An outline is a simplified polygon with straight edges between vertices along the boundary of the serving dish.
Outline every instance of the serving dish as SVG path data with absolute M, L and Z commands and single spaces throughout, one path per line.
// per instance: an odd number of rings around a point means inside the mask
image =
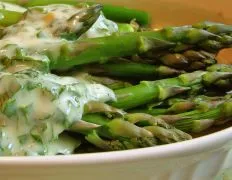
M 65 156 L 29 157 L 1 157 L 0 162 L 0 178 L 10 180 L 38 180 L 59 180 L 67 178 L 71 180 L 74 179 L 97 179 L 106 180 L 110 179 L 114 180 L 119 179 L 138 179 L 157 180 L 161 179 L 168 180 L 184 180 L 188 179 L 199 180 L 223 179 L 223 177 L 230 177 L 229 173 L 232 166 L 232 153 L 231 149 L 232 141 L 232 128 L 228 128 L 221 131 L 189 141 L 157 147 L 115 152 L 85 154 Z M 159 0 L 154 2 L 151 0 L 141 0 L 135 1 L 130 0 L 126 1 L 117 1 L 116 4 L 140 8 L 152 13 L 154 21 L 154 27 L 159 27 L 169 25 L 178 25 L 194 23 L 202 20 L 206 20 L 218 21 L 232 24 L 232 17 L 230 14 L 231 9 L 229 5 L 229 1 L 210 1 L 202 3 L 198 0 L 193 2 L 189 2 L 178 0 Z M 229 53 L 225 53 L 220 60 L 224 62 L 229 57 Z M 106 2 L 112 3 L 110 0 Z
M 110 179 L 114 180 L 121 179 L 131 179 L 158 180 L 162 179 L 167 180 L 185 180 L 189 179 L 194 180 L 211 180 L 220 175 L 218 178 L 223 180 L 223 174 L 232 168 L 231 160 L 232 156 L 232 143 L 231 139 L 232 133 L 232 127 L 219 132 L 198 138 L 189 141 L 156 147 L 118 152 L 97 153 L 66 156 L 29 157 L 1 157 L 0 166 L 0 175 L 2 179 L 13 180 L 28 180 L 32 179 L 39 180 L 61 180 L 67 178 L 71 180 L 77 179 L 96 180 L 101 179 L 106 180 Z

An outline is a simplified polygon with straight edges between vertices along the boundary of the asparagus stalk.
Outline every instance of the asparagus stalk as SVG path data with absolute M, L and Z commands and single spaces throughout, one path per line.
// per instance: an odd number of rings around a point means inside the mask
M 115 6 L 107 4 L 104 4 L 103 7 L 103 12 L 107 18 L 117 22 L 126 23 L 128 23 L 132 21 L 132 20 L 136 20 L 141 26 L 149 26 L 151 22 L 151 18 L 149 14 L 147 12 L 139 10 L 129 8 L 125 7 Z
M 207 71 L 212 72 L 216 72 L 214 71 L 221 72 L 232 72 L 232 65 L 226 64 L 216 64 L 214 65 L 213 65 L 207 68 Z
M 193 27 L 201 29 L 204 29 L 210 32 L 218 34 L 224 34 L 222 33 L 226 34 L 230 33 L 232 29 L 232 26 L 230 25 L 225 25 L 221 23 L 212 22 L 208 21 L 204 21 L 206 22 L 201 22 L 194 25 L 193 26 Z
M 176 128 L 180 129 L 186 132 L 199 132 L 203 131 L 208 128 L 215 124 L 215 123 L 219 123 L 221 121 L 230 120 L 232 116 L 231 112 L 232 103 L 231 99 L 230 99 L 221 104 L 214 108 L 210 109 L 209 110 L 205 112 L 199 111 L 188 112 L 186 113 L 180 114 L 177 116 L 182 118 L 184 117 L 187 119 L 185 120 L 178 121 L 174 124 Z
M 51 56 L 51 69 L 56 69 L 74 67 L 72 66 L 86 64 L 96 62 L 104 62 L 109 60 L 115 57 L 119 57 L 128 56 L 139 53 L 143 53 L 147 51 L 152 49 L 154 50 L 158 50 L 166 48 L 173 46 L 173 43 L 163 40 L 157 39 L 150 37 L 142 37 L 139 33 L 135 32 L 136 33 L 129 33 L 121 35 L 116 35 L 105 37 L 90 39 L 80 40 L 75 42 L 71 42 L 64 44 L 66 50 L 66 54 L 60 54 L 59 59 L 53 59 Z
M 140 138 L 142 137 L 130 138 L 124 138 L 121 140 L 107 140 L 102 138 L 94 131 L 93 131 L 87 135 L 86 138 L 87 141 L 93 144 L 99 148 L 105 150 L 105 151 L 120 150 L 124 150 L 138 148 L 149 147 L 154 146 L 157 144 L 157 140 L 155 138 L 151 137 L 146 137 Z
M 105 120 L 108 118 L 105 118 L 101 121 L 105 121 L 104 125 L 98 127 L 94 129 L 89 129 L 89 131 L 82 132 L 80 132 L 85 134 L 85 137 L 87 141 L 93 144 L 99 148 L 105 150 L 121 150 L 145 147 L 153 146 L 157 144 L 157 141 L 150 132 L 146 130 L 121 119 Z M 89 121 L 94 121 L 96 124 L 98 121 L 98 117 L 94 116 L 91 116 L 92 119 Z M 97 118 L 97 121 L 95 121 L 95 118 Z
M 150 24 L 151 20 L 149 14 L 143 11 L 129 8 L 124 7 L 120 6 L 116 6 L 107 4 L 104 4 L 103 7 L 103 12 L 104 14 L 107 18 L 117 22 L 125 23 L 129 23 L 131 20 L 136 19 L 137 22 L 141 25 L 146 26 Z M 48 0 L 50 1 L 42 0 L 29 0 L 24 1 L 14 0 L 2 0 L 4 1 L 16 4 L 18 4 L 25 7 L 39 6 L 43 6 L 51 4 L 68 4 L 77 6 L 83 4 L 83 1 L 71 0 Z M 86 3 L 84 4 L 92 5 L 95 3 Z
M 108 61 L 114 57 L 118 57 L 131 56 L 137 54 L 141 54 L 153 50 L 159 51 L 162 49 L 169 49 L 174 46 L 181 42 L 189 44 L 196 46 L 201 42 L 211 40 L 220 42 L 219 35 L 211 33 L 205 30 L 193 28 L 190 26 L 184 26 L 180 27 L 174 27 L 166 28 L 156 31 L 139 32 L 129 33 L 117 35 L 113 35 L 106 37 L 97 38 L 89 39 L 84 39 L 76 41 L 65 41 L 61 40 L 49 42 L 49 48 L 47 48 L 48 44 L 35 44 L 36 47 L 31 46 L 31 47 L 22 48 L 21 46 L 14 42 L 11 43 L 15 45 L 15 51 L 23 51 L 20 55 L 14 54 L 18 60 L 24 59 L 28 59 L 28 55 L 32 60 L 36 58 L 42 63 L 44 63 L 44 59 L 48 58 L 49 60 L 50 69 L 61 69 L 68 68 L 72 67 L 76 65 L 86 64 L 96 62 Z M 84 25 L 81 29 L 78 28 L 77 33 L 87 29 Z M 228 44 L 224 44 L 223 48 L 228 46 Z M 42 56 L 38 58 L 38 54 L 42 54 Z M 55 50 L 50 47 L 56 47 Z M 45 48 L 37 48 L 41 46 Z M 12 59 L 12 57 L 8 57 L 6 58 Z M 9 35 L 5 37 L 9 37 Z
M 131 110 L 130 112 L 134 112 L 143 113 L 149 114 L 154 116 L 168 114 L 172 114 L 184 112 L 191 110 L 195 107 L 195 104 L 191 102 L 185 101 L 187 102 L 182 101 L 184 102 L 178 102 L 167 108 L 139 108 Z
M 172 77 L 180 74 L 184 72 L 183 71 L 172 68 L 166 66 L 145 64 L 132 62 L 118 62 L 116 61 L 112 63 L 100 64 L 92 64 L 84 66 L 75 67 L 77 71 L 78 70 L 82 70 L 89 73 L 97 75 L 104 75 L 118 77 L 130 77 L 142 79 L 143 78 L 158 79 L 166 77 Z
M 165 122 L 160 119 L 156 119 L 151 116 L 144 114 L 128 114 L 125 116 L 125 120 L 121 119 L 117 119 L 109 120 L 105 117 L 94 114 L 86 117 L 83 117 L 94 123 L 99 123 L 99 119 L 101 119 L 100 123 L 103 125 L 93 128 L 89 128 L 88 131 L 80 131 L 80 129 L 72 127 L 71 131 L 80 132 L 86 135 L 86 140 L 95 145 L 99 148 L 106 150 L 120 150 L 136 148 L 153 146 L 159 143 L 163 144 L 177 142 L 191 139 L 191 136 L 181 131 L 174 128 L 170 125 L 166 124 Z M 145 121 L 149 121 L 146 127 L 136 125 L 134 124 Z
M 183 132 L 176 129 L 171 125 L 168 124 L 160 118 L 156 118 L 150 115 L 141 113 L 127 114 L 129 113 L 117 113 L 122 111 L 107 105 L 102 105 L 98 103 L 94 102 L 96 108 L 89 108 L 93 102 L 90 102 L 85 105 L 85 109 L 93 109 L 93 111 L 91 110 L 86 111 L 86 114 L 82 117 L 82 121 L 78 121 L 73 124 L 70 130 L 75 132 L 84 134 L 87 140 L 91 143 L 95 145 L 99 148 L 106 150 L 116 150 L 129 149 L 133 148 L 154 146 L 158 143 L 164 144 L 165 143 L 177 142 L 185 140 L 191 139 L 191 136 Z M 109 117 L 109 113 L 114 115 Z
M 223 64 L 216 64 L 207 68 L 207 71 L 212 72 L 232 72 L 232 67 L 231 65 Z M 224 80 L 219 80 L 215 83 L 216 85 L 219 89 L 223 88 L 227 90 L 231 90 L 232 88 L 232 78 Z
M 58 64 L 60 63 L 59 59 L 56 64 L 56 68 L 68 66 L 70 62 L 71 66 L 96 62 L 102 61 L 104 62 L 116 57 L 131 56 L 137 54 L 145 53 L 151 50 L 154 51 L 159 51 L 163 49 L 169 49 L 174 46 L 175 47 L 177 42 L 183 42 L 191 44 L 197 46 L 201 42 L 211 40 L 220 41 L 219 35 L 210 33 L 210 32 L 201 29 L 197 29 L 190 27 L 174 27 L 166 28 L 156 31 L 137 32 L 133 33 L 128 33 L 123 35 L 111 36 L 100 38 L 90 39 L 82 41 L 78 41 L 76 48 L 70 48 L 74 51 L 66 54 L 72 54 L 71 60 L 62 61 L 62 64 Z M 81 51 L 77 51 L 76 49 L 81 46 L 86 48 Z M 223 49 L 229 45 L 226 45 L 222 47 Z M 75 46 L 75 43 L 72 45 Z
M 144 81 L 137 85 L 130 87 L 122 89 L 116 90 L 115 93 L 117 97 L 117 102 L 113 102 L 112 105 L 115 107 L 125 109 L 129 109 L 137 107 L 148 103 L 152 101 L 152 100 L 158 102 L 182 93 L 185 92 L 198 85 L 203 85 L 204 87 L 208 87 L 215 84 L 218 80 L 231 78 L 232 73 L 215 72 L 211 72 L 197 71 L 195 72 L 181 75 L 175 78 L 164 79 L 155 81 Z
M 156 106 L 157 107 L 138 108 L 131 111 L 129 112 L 135 112 L 146 113 L 155 116 L 162 115 L 169 115 L 173 114 L 173 115 L 190 111 L 195 110 L 200 110 L 205 111 L 211 109 L 209 108 L 214 108 L 220 104 L 221 104 L 227 100 L 228 100 L 228 98 L 223 96 L 215 96 L 211 97 L 202 95 L 192 97 L 188 98 L 181 99 L 183 98 L 173 98 L 169 99 L 160 106 L 162 106 L 161 108 Z M 164 116 L 163 116 L 164 120 L 170 122 L 172 118 L 174 119 L 172 115 L 170 119 L 169 116 Z
M 206 30 L 209 32 L 222 35 L 221 36 L 217 38 L 221 40 L 217 41 L 214 40 L 209 40 L 205 42 L 203 42 L 200 46 L 209 50 L 213 50 L 212 51 L 219 49 L 224 45 L 221 44 L 228 44 L 228 45 L 232 43 L 231 33 L 232 27 L 231 25 L 225 25 L 221 23 L 218 23 L 206 21 L 207 22 L 202 22 L 195 25 L 193 25 L 193 27 Z

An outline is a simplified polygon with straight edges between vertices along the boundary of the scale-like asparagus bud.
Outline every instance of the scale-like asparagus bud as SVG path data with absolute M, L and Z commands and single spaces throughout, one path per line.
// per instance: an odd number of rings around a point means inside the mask
M 126 138 L 114 140 L 106 140 L 100 137 L 96 132 L 97 131 L 93 131 L 86 136 L 86 140 L 99 148 L 107 151 L 124 150 L 137 148 L 141 148 L 154 146 L 157 144 L 157 140 L 153 137 L 142 137 L 130 138 Z
M 187 71 L 199 70 L 204 69 L 209 66 L 216 63 L 216 54 L 214 53 L 210 53 L 206 51 L 200 50 L 199 51 L 193 50 L 187 50 L 180 53 L 171 53 L 166 51 L 160 52 L 150 52 L 146 54 L 145 53 L 145 57 L 151 59 L 150 63 L 156 63 L 154 64 L 160 63 L 173 68 L 181 69 Z
M 163 120 L 161 118 L 157 118 L 153 116 L 147 114 L 139 113 L 133 113 L 135 114 L 130 114 L 126 115 L 126 120 L 133 123 L 140 124 L 147 130 L 148 130 L 158 139 L 163 143 L 170 143 L 182 141 L 186 140 L 191 139 L 191 136 L 188 134 L 184 133 L 184 132 L 179 130 L 168 124 Z
M 71 40 L 75 40 L 77 39 L 91 27 L 97 20 L 99 18 L 102 7 L 101 5 L 92 5 L 94 6 L 89 6 L 91 7 L 81 9 L 80 11 L 70 17 L 69 18 L 67 21 L 67 27 L 64 27 L 64 30 L 60 29 L 58 30 L 61 31 L 60 37 L 65 38 Z M 77 28 L 78 24 L 80 25 L 81 23 L 81 27 Z M 56 33 L 57 35 L 57 30 Z
M 125 120 L 121 119 L 105 120 L 105 124 L 92 130 L 87 132 L 86 139 L 91 143 L 95 145 L 99 148 L 106 150 L 119 150 L 153 146 L 157 144 L 157 138 L 161 144 L 177 142 L 191 139 L 191 136 L 181 131 L 176 129 L 172 126 L 166 123 L 162 120 L 146 114 L 125 114 Z M 91 121 L 93 122 L 96 117 L 93 116 Z
M 101 149 L 108 150 L 118 150 L 153 146 L 160 143 L 162 144 L 166 143 L 177 142 L 185 140 L 191 139 L 191 136 L 181 131 L 176 129 L 171 125 L 167 124 L 165 121 L 160 118 L 156 118 L 150 115 L 142 113 L 138 113 L 128 114 L 130 113 L 119 114 L 113 117 L 106 115 L 109 110 L 107 109 L 114 109 L 114 112 L 120 112 L 121 110 L 109 106 L 103 113 L 102 109 L 93 114 L 86 114 L 82 117 L 83 121 L 79 121 L 74 124 L 73 125 L 70 130 L 75 132 L 84 134 L 87 140 L 88 141 L 96 146 Z
M 226 25 L 221 23 L 211 22 L 205 21 L 207 22 L 202 22 L 192 26 L 195 28 L 203 29 L 207 31 L 218 35 L 218 38 L 215 40 L 209 40 L 201 43 L 200 46 L 205 49 L 211 51 L 217 51 L 217 50 L 222 48 L 225 45 L 229 45 L 227 46 L 231 47 L 232 39 L 231 33 L 232 29 L 232 26 L 230 25 Z
M 209 128 L 215 124 L 221 124 L 226 122 L 231 119 L 232 114 L 231 113 L 231 95 L 225 96 L 211 97 L 203 96 L 199 96 L 189 99 L 189 101 L 184 99 L 175 99 L 169 100 L 168 104 L 172 106 L 167 109 L 161 109 L 155 108 L 151 110 L 143 110 L 136 109 L 132 112 L 139 112 L 150 113 L 154 116 L 143 116 L 138 113 L 134 115 L 128 115 L 129 117 L 131 116 L 131 121 L 137 123 L 141 120 L 140 124 L 148 126 L 152 121 L 158 124 L 163 121 L 173 125 L 177 128 L 184 131 L 189 132 L 200 132 L 205 130 Z M 191 103 L 190 108 L 185 109 L 185 104 Z M 184 112 L 178 111 L 186 109 Z M 184 106 L 177 106 L 175 105 L 184 105 Z M 169 111 L 170 109 L 174 112 Z M 169 115 L 164 115 L 168 113 Z
M 212 33 L 219 34 L 230 34 L 232 30 L 232 26 L 231 25 L 227 25 L 220 23 L 213 22 L 207 21 L 203 22 L 201 22 L 194 25 L 193 26 L 194 28 L 203 29 L 208 31 Z
M 121 119 L 113 119 L 113 120 L 97 128 L 91 132 L 86 135 L 86 140 L 95 145 L 99 148 L 106 150 L 117 150 L 130 149 L 143 147 L 147 147 L 156 145 L 157 141 L 156 140 L 153 136 L 152 133 L 131 123 L 128 122 Z M 104 140 L 102 139 L 106 138 L 109 140 Z
M 122 116 L 126 113 L 125 112 L 121 110 L 108 105 L 104 103 L 98 102 L 97 102 L 91 101 L 93 102 L 89 102 L 85 105 L 84 109 L 84 113 L 86 114 L 93 113 L 104 113 L 110 117 L 118 116 Z
M 216 72 L 214 71 L 221 72 L 232 72 L 232 65 L 228 64 L 216 64 L 214 65 L 213 65 L 207 68 L 207 71 L 212 72 Z

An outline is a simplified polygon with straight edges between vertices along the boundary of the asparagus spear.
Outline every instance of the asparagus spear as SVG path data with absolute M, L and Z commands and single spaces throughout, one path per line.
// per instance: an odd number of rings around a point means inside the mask
M 154 114 L 153 118 L 157 120 L 162 120 L 168 123 L 169 123 L 173 124 L 176 128 L 182 130 L 186 132 L 201 132 L 209 128 L 215 124 L 224 123 L 229 120 L 230 120 L 232 115 L 231 112 L 231 96 L 220 97 L 216 97 L 198 96 L 191 101 L 196 104 L 194 104 L 194 108 L 192 107 L 188 109 L 186 109 L 186 112 L 183 112 L 179 114 L 179 109 L 183 110 L 181 106 L 172 106 L 171 109 L 174 110 L 174 115 L 162 115 Z M 132 119 L 137 120 L 141 119 L 141 120 L 145 121 L 145 118 L 140 118 L 136 116 Z M 160 113 L 166 114 L 164 113 L 169 113 L 171 112 L 167 110 Z M 159 112 L 159 109 L 154 109 L 155 112 Z M 179 100 L 177 101 L 183 102 L 185 101 L 183 100 L 177 99 Z M 147 124 L 144 121 L 143 124 Z M 152 112 L 150 111 L 144 111 L 147 112 Z M 176 105 L 176 103 L 173 104 Z
M 97 131 L 93 131 L 87 135 L 86 138 L 87 141 L 93 144 L 99 148 L 105 150 L 105 151 L 120 150 L 125 150 L 130 149 L 147 147 L 154 146 L 157 144 L 157 140 L 155 138 L 151 137 L 142 137 L 144 138 L 139 137 L 127 138 L 122 138 L 122 140 L 107 140 L 99 136 L 96 132 Z
M 232 65 L 226 64 L 216 64 L 214 65 L 213 65 L 207 68 L 207 71 L 212 72 L 216 72 L 214 71 L 221 72 L 232 72 Z
M 176 142 L 192 138 L 189 135 L 176 129 L 159 118 L 155 118 L 151 115 L 140 113 L 129 114 L 124 112 L 122 114 L 120 109 L 117 109 L 110 106 L 104 107 L 101 104 L 97 103 L 93 111 L 86 111 L 86 114 L 82 117 L 82 121 L 75 122 L 70 130 L 75 132 L 84 134 L 89 142 L 94 144 L 98 147 L 107 150 L 118 150 L 117 148 L 122 149 L 120 148 L 126 149 L 153 146 L 157 144 L 157 138 L 159 141 L 159 143 L 167 143 Z M 85 109 L 93 109 L 88 107 L 93 105 L 91 101 L 85 105 Z M 114 142 L 115 146 L 110 146 L 111 142 Z M 105 140 L 108 139 L 109 141 Z
M 186 120 L 184 120 L 178 121 L 174 124 L 176 128 L 180 129 L 186 132 L 201 132 L 210 127 L 216 123 L 220 123 L 220 121 L 230 120 L 232 115 L 231 112 L 231 107 L 232 103 L 231 98 L 223 103 L 214 108 L 210 109 L 207 111 L 206 112 L 198 111 L 189 112 L 181 114 L 178 115 L 179 118 L 186 118 Z
M 198 85 L 202 85 L 208 87 L 215 84 L 218 80 L 231 78 L 231 73 L 216 72 L 194 71 L 196 72 L 181 75 L 175 78 L 164 79 L 155 81 L 144 81 L 137 85 L 130 87 L 122 89 L 116 90 L 115 93 L 117 97 L 117 102 L 113 102 L 112 105 L 115 107 L 125 109 L 129 109 L 143 105 L 148 103 L 152 101 L 152 100 L 158 102 L 164 100 L 177 94 L 180 94 L 189 90 L 194 87 Z
M 148 131 L 135 125 L 124 120 L 120 118 L 113 119 L 109 120 L 106 116 L 102 116 L 97 114 L 88 114 L 83 117 L 85 119 L 81 125 L 80 123 L 81 121 L 76 122 L 71 128 L 70 130 L 74 132 L 84 134 L 87 141 L 101 149 L 109 151 L 110 150 L 121 150 L 153 146 L 157 144 L 156 138 Z
M 105 117 L 101 116 L 94 114 L 96 115 L 91 115 L 86 117 L 84 116 L 87 120 L 93 123 L 99 123 L 99 117 L 101 120 L 101 126 L 97 127 L 92 127 L 87 130 L 87 128 L 84 132 L 77 128 L 72 127 L 72 131 L 84 133 L 86 136 L 87 141 L 95 145 L 99 148 L 106 150 L 119 150 L 135 148 L 144 147 L 155 146 L 158 142 L 163 144 L 166 143 L 178 142 L 181 141 L 191 139 L 191 136 L 181 131 L 174 128 L 170 125 L 166 124 L 165 122 L 160 119 L 156 119 L 151 116 L 144 114 L 126 114 L 125 120 L 117 118 L 118 119 L 109 120 Z M 148 120 L 149 122 L 146 127 L 134 125 L 136 123 L 143 122 Z
M 103 7 L 103 12 L 107 18 L 108 18 L 114 21 L 123 23 L 127 23 L 132 22 L 130 21 L 134 19 L 142 26 L 149 26 L 151 22 L 151 18 L 149 14 L 147 12 L 139 10 L 129 8 L 125 7 L 115 6 L 107 4 L 104 4 Z
M 207 71 L 213 72 L 217 71 L 215 72 L 232 72 L 232 67 L 231 65 L 223 64 L 216 64 L 207 68 Z M 230 90 L 232 87 L 232 78 L 224 80 L 220 80 L 215 83 L 216 85 L 219 89 L 223 88 L 227 90 Z
M 143 79 L 142 78 L 158 79 L 166 77 L 172 77 L 180 74 L 184 72 L 183 71 L 174 69 L 166 66 L 145 64 L 132 62 L 124 62 L 119 60 L 119 62 L 115 61 L 111 63 L 101 64 L 92 64 L 84 66 L 76 66 L 75 68 L 76 70 L 80 70 L 93 74 L 99 75 L 103 75 L 119 77 L 130 77 Z
M 195 104 L 191 102 L 187 101 L 182 101 L 184 102 L 177 102 L 171 106 L 167 108 L 140 108 L 134 109 L 131 111 L 129 112 L 133 112 L 144 113 L 149 114 L 154 116 L 158 115 L 171 114 L 185 112 L 191 110 L 195 107 Z
M 145 53 L 151 50 L 154 51 L 159 51 L 163 49 L 169 49 L 174 46 L 179 42 L 185 42 L 197 46 L 199 42 L 208 41 L 209 39 L 218 41 L 218 35 L 210 33 L 207 31 L 199 29 L 195 29 L 191 27 L 185 27 L 181 27 L 165 28 L 161 30 L 157 31 L 153 31 L 129 33 L 123 35 L 111 36 L 100 38 L 90 39 L 83 41 L 78 41 L 77 47 L 73 49 L 72 55 L 71 59 L 68 61 L 62 61 L 62 64 L 59 64 L 59 60 L 57 61 L 56 68 L 59 68 L 59 66 L 68 66 L 69 62 L 71 66 L 76 65 L 85 64 L 89 63 L 102 61 L 104 62 L 110 60 L 111 58 L 118 57 L 129 56 L 137 54 Z M 75 51 L 79 46 L 86 47 L 80 51 L 76 52 Z M 228 46 L 226 44 L 223 48 Z M 75 54 L 79 54 L 76 57 Z
M 27 58 L 38 60 L 43 62 L 49 58 L 50 69 L 55 69 L 68 68 L 76 65 L 92 63 L 92 62 L 107 61 L 114 57 L 132 56 L 131 55 L 144 53 L 150 50 L 154 50 L 167 49 L 176 45 L 176 43 L 181 42 L 188 43 L 192 45 L 196 45 L 200 43 L 198 42 L 208 41 L 208 39 L 213 40 L 220 41 L 217 35 L 201 29 L 197 29 L 190 27 L 182 26 L 184 27 L 175 27 L 165 28 L 158 31 L 139 32 L 129 33 L 121 35 L 114 35 L 106 37 L 99 38 L 87 39 L 75 41 L 67 41 L 61 40 L 53 41 L 48 43 L 44 43 L 40 41 L 29 47 L 25 47 L 14 41 L 12 44 L 15 44 L 15 51 L 23 51 L 19 56 L 13 52 L 13 55 L 6 58 L 12 59 L 12 56 L 16 57 L 18 60 L 23 59 L 29 59 Z M 3 39 L 8 42 L 2 42 L 7 48 L 9 44 L 9 39 L 5 38 Z M 39 57 L 38 58 L 38 54 L 43 56 Z M 6 37 L 9 37 L 9 31 L 8 34 Z M 44 33 L 42 30 L 40 34 Z M 82 28 L 79 30 L 82 31 Z
M 107 18 L 117 22 L 125 23 L 129 23 L 131 20 L 136 19 L 137 22 L 141 25 L 146 26 L 150 24 L 151 19 L 148 13 L 144 12 L 144 11 L 128 8 L 120 6 L 116 6 L 108 4 L 103 4 L 103 12 L 104 14 Z M 48 1 L 44 0 L 35 0 L 25 1 L 11 0 L 6 2 L 8 2 L 18 4 L 25 7 L 38 6 L 42 6 L 52 4 L 65 4 L 78 5 L 83 3 L 82 1 L 70 0 L 52 0 Z M 91 5 L 95 3 L 85 3 Z
M 103 12 L 104 14 L 107 18 L 117 22 L 125 23 L 129 23 L 131 20 L 136 19 L 136 20 L 140 25 L 145 26 L 149 25 L 151 21 L 149 14 L 143 11 L 129 8 L 124 7 L 120 6 L 116 6 L 108 4 L 104 4 L 103 7 Z M 68 4 L 78 6 L 83 4 L 83 2 L 82 1 L 70 0 L 52 0 L 48 1 L 44 0 L 32 0 L 28 1 L 8 0 L 3 0 L 3 2 L 9 2 L 14 4 L 18 4 L 25 7 L 39 6 L 43 6 L 51 4 Z M 87 3 L 84 4 L 92 5 L 95 3 L 89 3 L 91 2 Z
M 201 29 L 204 29 L 210 32 L 218 34 L 230 34 L 232 29 L 232 26 L 230 25 L 225 25 L 221 23 L 206 21 L 205 22 L 201 22 L 194 25 L 193 26 L 193 27 Z
M 165 102 L 162 103 L 161 107 L 158 106 L 154 107 L 140 108 L 134 109 L 131 111 L 129 112 L 137 112 L 150 114 L 154 116 L 161 115 L 168 115 L 173 114 L 173 115 L 190 111 L 195 110 L 203 110 L 205 111 L 211 109 L 209 108 L 213 108 L 226 101 L 229 98 L 222 96 L 215 96 L 211 97 L 203 95 L 199 95 L 193 97 L 187 98 L 181 99 L 183 98 L 173 98 L 169 99 Z M 169 118 L 169 116 L 162 116 L 164 117 L 166 121 L 170 121 L 173 117 Z

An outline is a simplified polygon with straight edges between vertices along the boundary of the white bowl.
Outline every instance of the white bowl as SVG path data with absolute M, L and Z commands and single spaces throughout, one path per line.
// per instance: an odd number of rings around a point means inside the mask
M 227 180 L 232 179 L 232 127 L 222 131 L 188 141 L 179 143 L 148 148 L 124 151 L 64 156 L 30 157 L 0 157 L 0 179 L 5 180 L 76 180 L 80 179 L 87 180 L 176 180 Z M 121 0 L 116 2 L 119 3 L 139 7 L 153 13 L 155 26 L 188 24 L 197 22 L 203 20 L 210 20 L 224 22 L 232 24 L 232 20 L 230 0 L 222 0 L 218 1 L 214 0 L 205 1 L 197 0 L 193 1 L 175 0 L 136 0 L 129 0 L 125 1 Z
M 6 180 L 64 180 L 62 179 L 73 180 L 81 179 L 88 180 L 171 180 L 212 180 L 218 175 L 223 173 L 228 176 L 229 170 L 232 170 L 232 153 L 231 149 L 232 145 L 232 127 L 219 132 L 192 140 L 179 143 L 148 148 L 124 151 L 76 155 L 64 156 L 32 157 L 1 157 L 0 162 L 0 178 Z M 226 180 L 221 177 L 220 175 L 219 180 Z

